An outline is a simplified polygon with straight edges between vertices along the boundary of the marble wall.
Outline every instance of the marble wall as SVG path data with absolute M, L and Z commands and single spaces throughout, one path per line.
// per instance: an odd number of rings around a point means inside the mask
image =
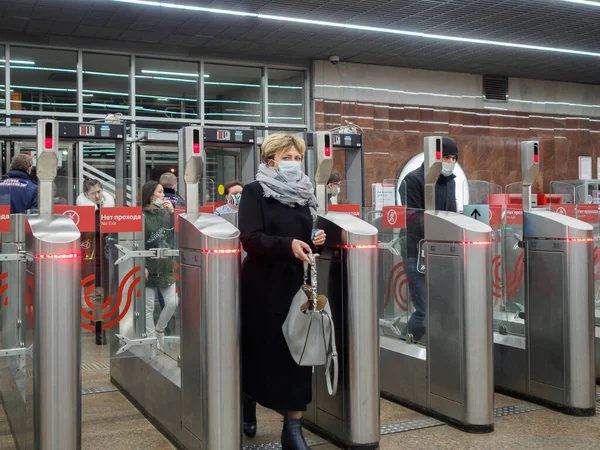
M 521 180 L 520 142 L 526 140 L 539 140 L 541 149 L 541 171 L 534 189 L 535 192 L 549 192 L 549 181 L 574 179 L 578 178 L 578 156 L 592 156 L 594 163 L 594 176 L 596 176 L 596 158 L 600 156 L 600 118 L 587 118 L 517 112 L 403 105 L 379 103 L 367 103 L 317 99 L 315 103 L 315 130 L 325 130 L 352 122 L 364 129 L 364 156 L 367 205 L 371 205 L 371 184 L 385 179 L 396 178 L 405 164 L 413 156 L 421 151 L 424 136 L 435 134 L 447 135 L 456 140 L 459 148 L 459 161 L 469 180 L 484 180 L 504 186 Z M 343 160 L 338 157 L 334 164 L 338 170 L 343 169 Z

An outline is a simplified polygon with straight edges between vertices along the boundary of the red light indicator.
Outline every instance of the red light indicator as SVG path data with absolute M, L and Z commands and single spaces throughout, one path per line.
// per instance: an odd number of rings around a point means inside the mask
M 35 254 L 33 255 L 34 259 L 44 259 L 59 260 L 57 259 L 66 260 L 71 260 L 76 259 L 80 257 L 80 254 L 76 253 L 68 253 L 66 254 Z
M 491 245 L 492 242 L 490 241 L 465 241 L 461 243 L 464 245 Z
M 567 241 L 574 242 L 592 242 L 595 240 L 592 238 L 568 238 Z
M 441 139 L 436 139 L 436 152 L 435 154 L 436 160 L 441 160 L 442 158 Z
M 339 245 L 335 247 L 346 249 L 377 249 L 379 245 L 375 244 L 366 244 L 352 245 L 347 244 L 343 245 Z
M 325 147 L 324 152 L 324 153 L 326 157 L 330 157 L 331 155 L 331 148 L 329 147 Z
M 200 250 L 201 253 L 216 254 L 232 254 L 241 253 L 241 249 L 239 248 L 234 248 L 232 249 L 206 249 Z
M 200 132 L 198 129 L 194 129 L 192 133 L 192 139 L 193 147 L 192 145 L 193 153 L 196 154 L 200 154 L 201 149 L 200 144 Z
M 199 154 L 200 152 L 200 144 L 198 143 L 194 143 L 193 146 L 193 153 L 195 154 Z
M 539 163 L 539 156 L 538 154 L 534 154 L 533 156 L 533 160 L 535 163 Z
M 49 137 L 46 137 L 44 142 L 46 143 L 44 145 L 45 149 L 52 149 L 53 143 L 53 139 Z

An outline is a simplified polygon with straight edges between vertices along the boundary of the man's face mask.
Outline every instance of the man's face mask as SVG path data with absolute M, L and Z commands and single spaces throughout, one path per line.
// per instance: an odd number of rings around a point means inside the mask
M 456 164 L 457 163 L 442 162 L 442 169 L 441 171 L 442 175 L 446 176 L 447 177 L 453 174 Z

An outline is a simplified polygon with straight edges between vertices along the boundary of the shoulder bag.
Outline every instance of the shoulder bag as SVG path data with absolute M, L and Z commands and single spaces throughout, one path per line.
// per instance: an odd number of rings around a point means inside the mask
M 338 382 L 338 356 L 336 347 L 334 326 L 331 314 L 331 309 L 326 297 L 322 295 L 317 295 L 317 272 L 314 255 L 309 253 L 311 277 L 311 285 L 307 284 L 309 264 L 304 263 L 304 281 L 302 286 L 295 295 L 286 319 L 282 328 L 283 333 L 292 356 L 296 363 L 301 366 L 325 366 L 327 388 L 330 395 L 336 395 Z

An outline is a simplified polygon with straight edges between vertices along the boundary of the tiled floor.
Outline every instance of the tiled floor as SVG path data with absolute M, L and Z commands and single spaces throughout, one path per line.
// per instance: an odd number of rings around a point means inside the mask
M 600 449 L 600 416 L 588 418 L 575 418 L 547 409 L 496 418 L 494 433 L 480 435 L 464 433 L 454 428 L 445 425 L 381 436 L 381 450 L 393 450 L 402 448 L 419 449 L 533 449 L 570 449 Z M 175 448 L 118 392 L 85 395 L 82 397 L 83 421 L 83 450 L 164 450 Z M 83 337 L 82 379 L 84 388 L 109 386 L 108 348 L 95 345 L 93 335 L 89 334 Z M 258 408 L 258 435 L 253 439 L 245 439 L 244 445 L 250 447 L 279 442 L 282 417 L 271 411 Z M 382 425 L 426 419 L 423 415 L 382 399 L 381 408 Z M 14 445 L 4 413 L 0 408 L 0 450 L 14 449 Z M 318 450 L 331 450 L 339 448 L 306 431 L 307 440 L 322 444 L 311 447 Z M 496 393 L 495 408 L 525 403 Z

